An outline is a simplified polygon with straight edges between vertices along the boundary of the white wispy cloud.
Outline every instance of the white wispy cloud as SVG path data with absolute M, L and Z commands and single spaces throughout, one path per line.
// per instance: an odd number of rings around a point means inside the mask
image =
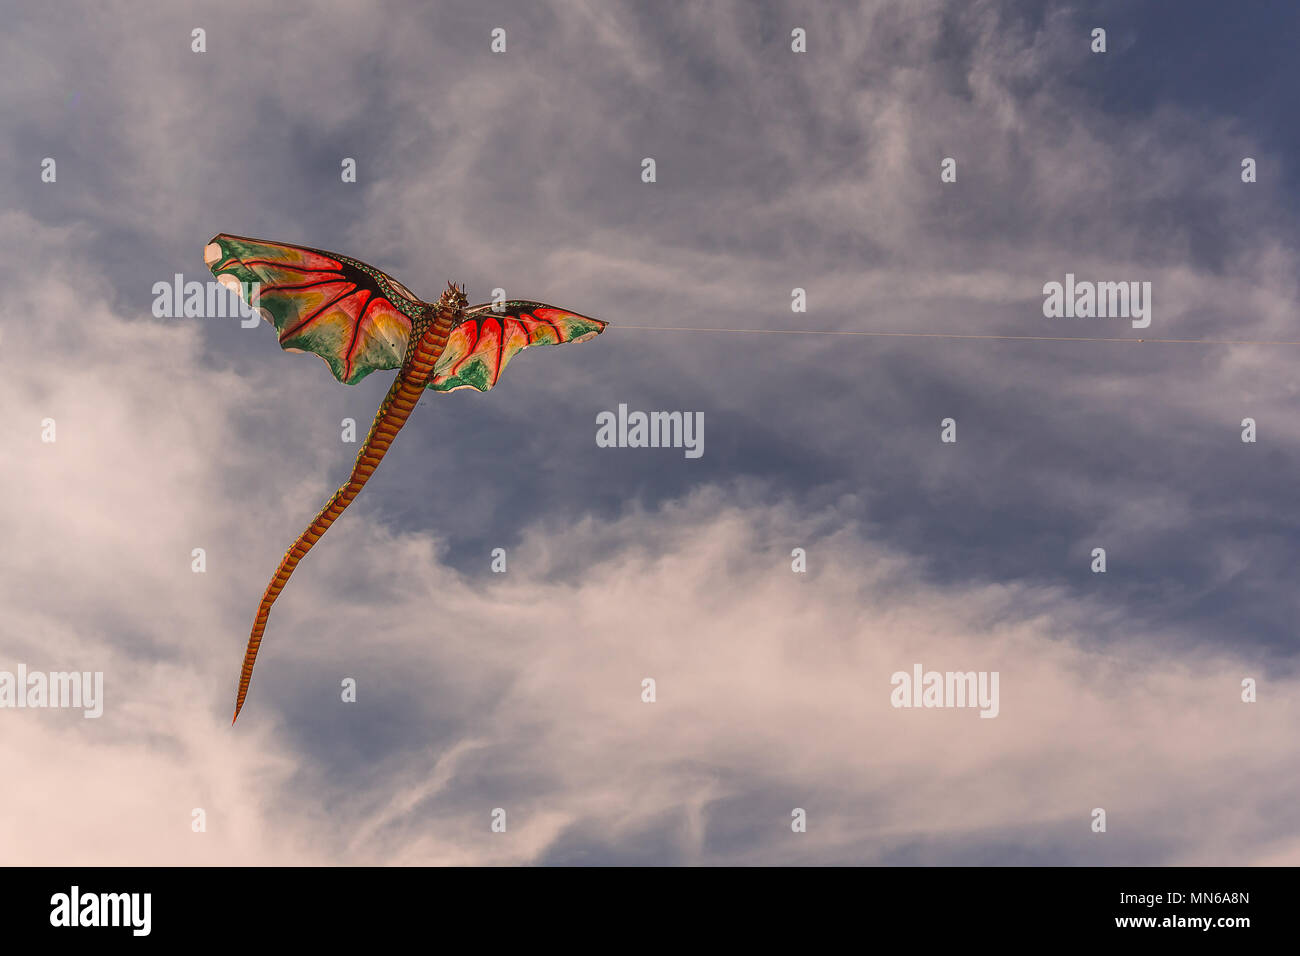
M 28 235 L 31 271 L 10 302 L 47 304 L 40 323 L 6 326 L 12 373 L 0 385 L 11 459 L 6 516 L 0 662 L 106 672 L 106 715 L 95 722 L 61 711 L 4 711 L 8 786 L 0 797 L 7 860 L 26 863 L 307 862 L 512 863 L 573 859 L 595 847 L 677 862 L 940 861 L 945 851 L 989 836 L 1051 861 L 1134 862 L 1130 836 L 1141 833 L 1148 860 L 1202 863 L 1276 859 L 1274 813 L 1294 784 L 1295 681 L 1271 678 L 1229 652 L 1164 654 L 1170 633 L 1122 646 L 1089 647 L 1087 627 L 1106 605 L 1024 585 L 952 586 L 930 580 L 924 562 L 881 545 L 832 505 L 811 514 L 758 483 L 705 486 L 665 506 L 567 525 L 543 519 L 525 531 L 504 576 L 465 577 L 444 565 L 436 536 L 386 529 L 366 508 L 348 513 L 296 574 L 273 616 L 245 718 L 233 732 L 226 722 L 246 626 L 272 555 L 257 528 L 280 503 L 229 479 L 275 461 L 277 487 L 311 485 L 314 467 L 238 437 L 234 410 L 266 383 L 201 361 L 198 322 L 130 319 L 83 301 L 64 281 L 36 267 L 46 249 L 71 246 L 66 235 L 9 214 L 4 227 Z M 917 662 L 934 669 L 1000 671 L 1002 715 L 892 709 L 889 676 Z M 303 759 L 296 706 L 309 697 L 311 718 L 362 744 L 393 701 L 401 701 L 402 745 L 340 774 Z M 1261 680 L 1261 703 L 1241 704 L 1238 682 L 1249 675 Z M 1109 810 L 1110 833 L 1091 834 L 1087 814 L 1097 805 Z M 809 810 L 810 832 L 791 835 L 787 816 L 796 805 Z M 808 548 L 810 574 L 790 572 L 790 548 Z M 359 703 L 340 702 L 339 680 L 358 677 Z M 209 572 L 190 572 L 190 546 L 207 548 Z M 507 810 L 507 834 L 489 832 L 493 808 Z M 38 441 L 44 417 L 57 419 L 58 441 Z M 192 808 L 207 811 L 207 833 L 190 831 Z M 644 677 L 657 680 L 657 703 L 640 701 Z

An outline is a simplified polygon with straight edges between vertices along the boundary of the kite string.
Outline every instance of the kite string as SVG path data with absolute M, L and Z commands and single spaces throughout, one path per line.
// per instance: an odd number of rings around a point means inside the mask
M 1021 335 L 969 334 L 938 332 L 877 331 L 871 330 L 777 329 L 751 329 L 731 328 L 627 325 L 611 324 L 611 328 L 632 330 L 801 335 L 840 335 L 886 337 L 913 337 L 959 339 L 1077 342 L 1103 342 L 1137 344 L 1188 344 L 1238 346 L 1300 346 L 1300 341 L 1230 340 L 1078 336 L 1078 337 Z

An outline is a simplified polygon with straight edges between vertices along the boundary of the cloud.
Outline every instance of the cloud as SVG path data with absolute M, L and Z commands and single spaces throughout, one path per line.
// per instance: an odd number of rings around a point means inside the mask
M 364 505 L 348 513 L 300 569 L 276 608 L 243 721 L 232 731 L 226 723 L 244 633 L 272 553 L 253 553 L 279 505 L 234 480 L 275 458 L 275 449 L 240 440 L 236 409 L 266 383 L 199 361 L 199 322 L 133 320 L 83 304 L 62 279 L 39 271 L 43 243 L 67 250 L 71 236 L 10 215 L 4 226 L 31 237 L 16 305 L 47 304 L 43 322 L 10 328 L 4 342 L 15 371 L 0 386 L 15 458 L 8 475 L 13 498 L 1 575 L 6 615 L 0 661 L 44 669 L 104 670 L 108 703 L 99 721 L 60 711 L 5 711 L 9 786 L 0 801 L 8 859 L 24 863 L 263 863 L 788 862 L 941 862 L 992 842 L 1038 861 L 1226 863 L 1269 858 L 1294 782 L 1295 680 L 1270 678 L 1229 651 L 1176 653 L 1176 633 L 1097 648 L 1087 632 L 1107 604 L 1021 583 L 953 586 L 931 580 L 924 561 L 884 545 L 850 520 L 851 500 L 810 512 L 757 481 L 706 485 L 661 506 L 570 523 L 541 517 L 524 530 L 504 575 L 465 575 L 446 566 L 439 536 L 388 528 Z M 890 674 L 912 668 L 1000 671 L 1001 715 L 989 721 L 970 711 L 892 709 Z M 320 478 L 309 456 L 276 459 L 276 486 L 309 489 Z M 40 359 L 54 341 L 77 364 L 75 377 Z M 1238 684 L 1249 675 L 1261 680 L 1261 703 L 1241 704 Z M 791 548 L 808 549 L 810 573 L 790 572 Z M 190 572 L 190 546 L 206 547 L 209 571 Z M 1088 831 L 1094 806 L 1108 809 L 1108 834 Z M 808 810 L 809 833 L 789 832 L 792 808 Z M 339 681 L 357 678 L 358 703 L 340 701 Z M 57 420 L 57 442 L 39 442 L 39 422 Z M 489 831 L 494 808 L 506 809 L 507 833 Z M 314 504 L 297 495 L 289 511 L 301 522 Z M 194 807 L 206 811 L 207 833 L 189 830 Z M 657 702 L 641 702 L 643 678 L 657 681 Z

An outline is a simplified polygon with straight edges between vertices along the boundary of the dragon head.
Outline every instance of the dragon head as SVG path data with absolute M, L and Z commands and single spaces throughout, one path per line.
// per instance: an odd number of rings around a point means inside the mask
M 442 294 L 437 304 L 439 308 L 449 310 L 453 312 L 459 312 L 467 306 L 468 302 L 463 286 L 459 286 L 449 281 L 447 288 Z

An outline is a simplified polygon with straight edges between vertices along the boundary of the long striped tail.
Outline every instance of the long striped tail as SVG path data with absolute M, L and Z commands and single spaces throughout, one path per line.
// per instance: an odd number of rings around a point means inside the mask
M 418 384 L 403 372 L 398 375 L 379 409 L 347 482 L 339 488 L 283 557 L 261 600 L 245 652 L 232 724 L 237 720 L 247 694 L 254 665 L 272 606 L 300 561 L 356 497 L 383 459 L 397 434 L 411 414 L 423 391 L 423 384 Z

